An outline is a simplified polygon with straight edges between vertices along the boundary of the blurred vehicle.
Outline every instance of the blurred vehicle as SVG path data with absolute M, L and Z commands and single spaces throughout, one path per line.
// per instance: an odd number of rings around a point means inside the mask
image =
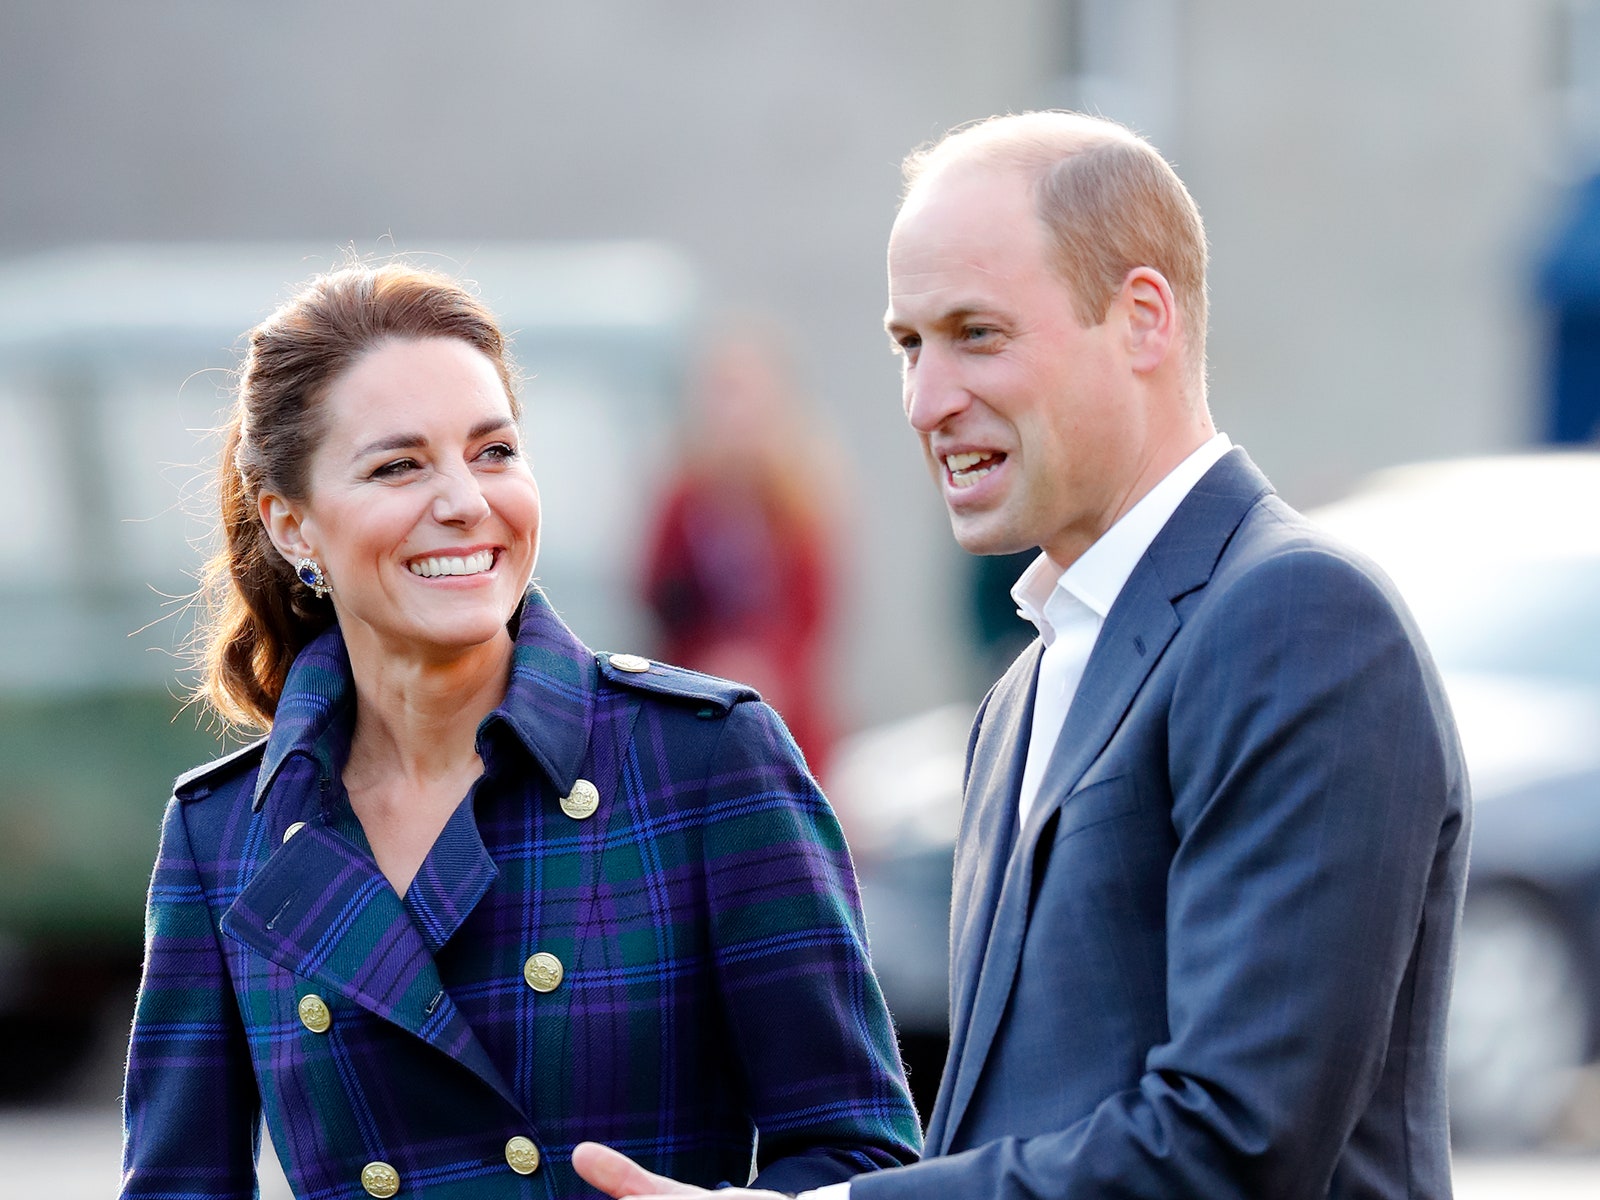
M 1394 579 L 1416 615 L 1444 675 L 1471 774 L 1475 804 L 1471 865 L 1449 1032 L 1452 1125 L 1458 1145 L 1475 1148 L 1530 1146 L 1559 1135 L 1584 1069 L 1600 1060 L 1600 453 L 1555 453 L 1479 458 L 1401 467 L 1377 473 L 1347 498 L 1309 515 L 1378 562 Z M 854 736 L 838 747 L 833 791 L 856 850 L 875 961 L 896 1020 L 919 1058 L 933 1058 L 945 1028 L 950 865 L 969 708 L 956 705 Z M 926 1067 L 912 1086 L 931 1100 Z
M 0 739 L 0 1096 L 50 1087 L 91 1047 L 96 1026 L 111 1023 L 120 1042 L 140 956 L 143 905 L 164 803 L 175 774 L 220 752 L 218 739 L 182 701 L 190 597 L 209 533 L 214 429 L 227 403 L 241 335 L 310 274 L 340 265 L 341 256 L 308 257 L 303 247 L 255 243 L 86 247 L 0 262 L 0 440 L 10 451 L 0 487 Z M 638 513 L 650 502 L 649 469 L 670 447 L 695 291 L 691 270 L 677 253 L 656 243 L 616 242 L 432 247 L 408 257 L 474 281 L 507 330 L 526 379 L 524 425 L 546 512 L 538 577 L 590 644 L 632 649 L 648 627 L 632 596 Z
M 1412 608 L 1444 673 L 1470 771 L 1475 804 L 1472 852 L 1449 1035 L 1452 1126 L 1461 1145 L 1510 1147 L 1535 1144 L 1558 1133 L 1583 1067 L 1600 1057 L 1600 454 L 1549 453 L 1424 464 L 1382 472 L 1357 494 L 1312 514 L 1329 529 L 1371 555 L 1391 574 Z

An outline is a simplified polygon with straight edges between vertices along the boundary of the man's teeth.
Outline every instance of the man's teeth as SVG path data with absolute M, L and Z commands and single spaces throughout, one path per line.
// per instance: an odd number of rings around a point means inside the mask
M 992 460 L 990 455 L 979 452 L 965 452 L 946 456 L 945 461 L 952 485 L 959 489 L 972 486 L 996 468 L 998 462 Z M 984 461 L 990 464 L 979 469 L 972 469 Z
M 412 562 L 409 566 L 411 572 L 422 577 L 459 576 L 481 573 L 490 569 L 495 561 L 492 550 L 484 550 L 464 557 L 446 556 L 431 557 Z

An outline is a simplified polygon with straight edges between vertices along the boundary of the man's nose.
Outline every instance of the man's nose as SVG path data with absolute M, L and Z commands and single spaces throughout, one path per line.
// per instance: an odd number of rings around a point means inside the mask
M 479 480 L 469 469 L 442 472 L 439 477 L 439 485 L 434 504 L 434 517 L 442 523 L 470 526 L 482 520 L 489 513 L 489 505 Z
M 947 358 L 931 347 L 924 347 L 914 366 L 907 366 L 903 381 L 903 402 L 909 424 L 920 434 L 929 435 L 970 403 L 970 397 Z

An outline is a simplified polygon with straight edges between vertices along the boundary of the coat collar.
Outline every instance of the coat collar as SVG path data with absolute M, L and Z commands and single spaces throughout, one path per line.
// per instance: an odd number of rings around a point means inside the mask
M 478 749 L 489 767 L 493 753 L 485 733 L 494 728 L 506 728 L 543 769 L 562 795 L 571 790 L 586 752 L 595 711 L 598 673 L 594 654 L 567 628 L 540 588 L 531 587 L 513 623 L 515 639 L 510 680 L 504 699 L 479 727 Z M 341 768 L 348 749 L 349 709 L 354 700 L 354 684 L 345 642 L 336 624 L 313 639 L 296 658 L 288 674 L 264 750 L 252 807 L 258 812 L 287 761 L 296 754 L 311 758 L 325 784 Z
M 595 656 L 562 621 L 540 588 L 532 587 L 518 617 L 511 674 L 505 699 L 485 720 L 479 731 L 480 752 L 485 751 L 485 732 L 496 727 L 508 729 L 541 766 L 561 795 L 570 793 L 587 754 L 596 712 L 599 674 Z
M 253 797 L 252 809 L 259 812 L 271 787 L 290 758 L 298 753 L 313 760 L 320 776 L 325 783 L 342 763 L 333 762 L 334 752 L 325 735 L 334 729 L 348 737 L 347 722 L 341 719 L 355 697 L 350 666 L 342 634 L 336 624 L 321 633 L 300 651 L 290 668 L 265 745 Z

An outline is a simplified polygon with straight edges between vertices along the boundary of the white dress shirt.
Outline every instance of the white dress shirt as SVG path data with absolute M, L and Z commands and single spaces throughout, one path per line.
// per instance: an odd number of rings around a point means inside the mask
M 1045 646 L 1039 668 L 1029 746 L 1019 796 L 1019 825 L 1027 819 L 1097 637 L 1115 600 L 1147 549 L 1198 481 L 1233 445 L 1225 433 L 1217 433 L 1174 468 L 1064 571 L 1042 552 L 1024 572 L 1011 592 L 1021 614 L 1035 625 Z
M 1035 624 L 1046 647 L 1041 660 L 1028 754 L 1019 799 L 1019 822 L 1026 820 L 1097 636 L 1117 596 L 1148 547 L 1201 477 L 1233 446 L 1226 434 L 1218 432 L 1164 477 L 1064 572 L 1041 552 L 1011 590 L 1021 614 Z M 801 1193 L 798 1200 L 849 1200 L 848 1180 Z

